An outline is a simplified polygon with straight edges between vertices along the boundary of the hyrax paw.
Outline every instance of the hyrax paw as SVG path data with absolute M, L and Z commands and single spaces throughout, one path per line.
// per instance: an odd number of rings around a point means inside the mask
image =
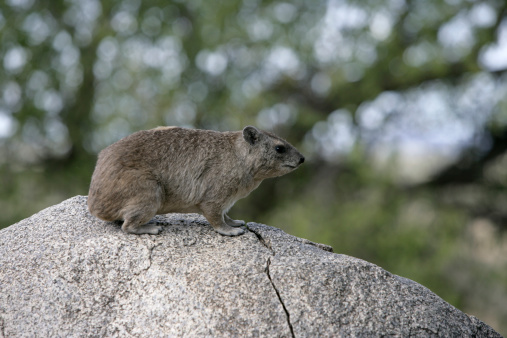
M 162 231 L 162 227 L 160 226 L 155 225 L 151 224 L 146 224 L 146 225 L 139 227 L 135 229 L 133 229 L 128 233 L 139 234 L 146 234 L 157 235 Z
M 234 227 L 240 227 L 245 225 L 246 224 L 245 221 L 241 220 L 231 220 L 231 222 L 227 222 L 228 225 Z
M 228 236 L 236 236 L 244 234 L 245 232 L 243 229 L 239 228 L 232 228 L 228 229 L 218 228 L 220 229 L 215 229 L 217 232 L 223 235 Z
M 162 230 L 162 226 L 152 225 L 148 225 L 150 226 L 145 227 L 145 231 L 147 231 L 143 233 L 145 233 L 154 235 L 158 235 Z

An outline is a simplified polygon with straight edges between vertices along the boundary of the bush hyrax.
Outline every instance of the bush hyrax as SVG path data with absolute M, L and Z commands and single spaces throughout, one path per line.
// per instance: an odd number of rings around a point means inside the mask
M 89 190 L 88 205 L 90 212 L 97 217 L 106 221 L 123 221 L 122 230 L 128 233 L 141 234 L 159 234 L 161 227 L 150 221 L 155 215 L 173 212 L 197 212 L 203 214 L 217 232 L 223 235 L 233 236 L 243 234 L 244 230 L 240 228 L 245 222 L 230 219 L 226 213 L 238 199 L 245 197 L 261 183 L 264 179 L 283 175 L 292 171 L 305 161 L 303 155 L 287 142 L 273 134 L 248 126 L 241 131 L 231 132 L 222 132 L 171 127 L 163 127 L 137 132 L 109 146 L 100 152 Z

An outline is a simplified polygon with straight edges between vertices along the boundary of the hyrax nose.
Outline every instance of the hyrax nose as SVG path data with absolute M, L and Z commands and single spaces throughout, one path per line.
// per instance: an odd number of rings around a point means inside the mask
M 300 161 L 299 159 L 299 164 L 300 164 L 304 163 L 305 159 L 304 156 L 301 156 Z

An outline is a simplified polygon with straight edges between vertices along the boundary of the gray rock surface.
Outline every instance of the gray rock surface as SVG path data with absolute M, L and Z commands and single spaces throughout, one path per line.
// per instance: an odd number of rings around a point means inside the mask
M 0 337 L 37 336 L 43 337 L 120 336 L 152 337 L 163 336 L 265 336 L 289 337 L 344 336 L 417 336 L 500 337 L 498 333 L 475 317 L 467 315 L 448 304 L 426 288 L 412 281 L 392 274 L 370 263 L 351 257 L 330 252 L 330 247 L 291 236 L 278 229 L 255 223 L 248 223 L 249 231 L 240 237 L 225 237 L 215 233 L 203 217 L 193 214 L 171 214 L 159 217 L 170 222 L 159 236 L 124 234 L 118 225 L 101 221 L 90 215 L 86 206 L 86 197 L 77 196 L 40 212 L 20 222 L 0 231 Z

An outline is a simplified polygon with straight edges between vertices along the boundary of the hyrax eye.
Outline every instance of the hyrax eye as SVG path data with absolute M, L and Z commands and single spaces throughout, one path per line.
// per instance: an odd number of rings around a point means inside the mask
M 286 147 L 279 145 L 275 147 L 275 151 L 278 153 L 285 153 L 287 149 L 286 148 Z

